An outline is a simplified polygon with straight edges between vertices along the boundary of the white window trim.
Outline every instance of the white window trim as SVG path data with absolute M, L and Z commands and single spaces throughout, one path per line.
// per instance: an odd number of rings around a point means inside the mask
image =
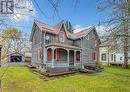
M 60 42 L 64 42 L 65 40 L 64 31 L 60 31 L 60 33 L 59 38 Z M 63 39 L 61 41 L 61 35 L 63 35 Z

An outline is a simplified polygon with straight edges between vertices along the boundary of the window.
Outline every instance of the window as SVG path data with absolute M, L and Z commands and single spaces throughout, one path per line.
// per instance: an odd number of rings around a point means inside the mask
M 60 39 L 59 37 L 60 41 L 60 42 L 64 42 L 64 31 L 60 31 Z
M 113 62 L 113 54 L 111 54 L 111 59 Z
M 94 51 L 94 60 L 96 60 L 96 53 Z
M 122 60 L 122 57 L 120 57 L 120 60 Z
M 116 61 L 116 55 L 114 55 L 114 61 Z
M 46 44 L 49 44 L 50 42 L 50 35 L 46 35 L 45 40 L 46 38 Z
M 106 53 L 103 53 L 101 56 L 102 61 L 106 61 Z

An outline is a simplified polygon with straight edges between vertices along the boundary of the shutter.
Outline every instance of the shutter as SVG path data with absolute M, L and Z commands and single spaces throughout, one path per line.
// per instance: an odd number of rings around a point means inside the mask
M 92 62 L 94 62 L 94 51 L 93 48 L 91 54 L 92 52 Z
M 36 47 L 36 59 L 38 62 L 38 49 Z
M 39 51 L 40 58 L 42 61 L 42 48 L 40 48 Z
M 78 61 L 79 63 L 80 59 L 80 54 L 77 54 L 76 57 L 76 61 Z
M 57 55 L 56 53 L 57 59 L 58 62 L 60 58 L 60 49 L 57 49 Z
M 48 49 L 48 60 L 51 61 L 52 59 L 52 50 L 50 49 Z

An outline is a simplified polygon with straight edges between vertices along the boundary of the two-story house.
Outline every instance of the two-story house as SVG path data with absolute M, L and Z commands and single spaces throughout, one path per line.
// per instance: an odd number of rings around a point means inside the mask
M 46 67 L 49 71 L 54 70 L 67 70 L 70 68 L 83 68 L 85 64 L 86 65 L 90 65 L 94 66 L 96 61 L 98 61 L 99 53 L 99 43 L 100 41 L 95 28 L 94 26 L 92 27 L 87 28 L 77 33 L 69 33 L 67 30 L 65 25 L 63 21 L 54 26 L 51 26 L 44 23 L 42 23 L 38 21 L 34 21 L 31 35 L 30 39 L 32 43 L 32 60 L 33 64 L 39 65 L 43 67 Z

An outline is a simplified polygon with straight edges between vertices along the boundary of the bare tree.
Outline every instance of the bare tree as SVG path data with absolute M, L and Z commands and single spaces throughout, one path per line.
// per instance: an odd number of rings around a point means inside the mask
M 116 39 L 117 43 L 119 40 L 117 39 L 121 38 L 121 42 L 123 43 L 123 47 L 122 45 L 121 48 L 123 48 L 124 56 L 124 67 L 127 68 L 128 68 L 128 44 L 129 38 L 128 40 L 129 36 L 129 19 L 130 15 L 129 17 L 130 11 L 130 1 L 128 0 L 98 0 L 97 7 L 99 11 L 106 15 L 107 16 L 103 16 L 106 18 L 105 21 L 102 22 L 102 24 L 106 26 L 107 27 L 108 27 L 107 31 L 109 31 L 111 35 L 111 37 L 110 35 L 111 39 Z M 120 46 L 118 44 L 117 47 L 119 50 L 118 46 L 119 48 Z

